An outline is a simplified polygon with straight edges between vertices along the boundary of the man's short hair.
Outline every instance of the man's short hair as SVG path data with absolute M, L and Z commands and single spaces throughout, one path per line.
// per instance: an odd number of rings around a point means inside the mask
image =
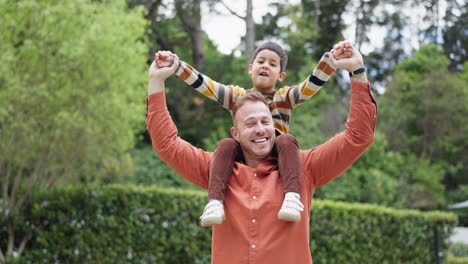
M 241 107 L 247 103 L 251 103 L 260 102 L 264 103 L 267 108 L 269 108 L 268 104 L 263 96 L 260 92 L 252 90 L 248 92 L 237 101 L 232 109 L 232 117 L 233 121 L 235 120 L 235 116 L 238 111 Z
M 288 61 L 288 57 L 286 53 L 280 45 L 274 42 L 266 42 L 259 46 L 255 51 L 251 59 L 251 64 L 252 64 L 259 52 L 266 49 L 275 52 L 280 58 L 280 70 L 281 72 L 285 72 L 286 66 Z

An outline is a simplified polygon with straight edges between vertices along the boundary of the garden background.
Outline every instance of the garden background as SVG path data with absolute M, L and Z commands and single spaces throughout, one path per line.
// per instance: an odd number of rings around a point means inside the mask
M 112 186 L 160 186 L 142 192 L 159 193 L 168 187 L 200 197 L 200 190 L 186 182 L 172 171 L 153 153 L 145 125 L 145 97 L 147 93 L 147 69 L 155 51 L 170 50 L 216 81 L 250 88 L 251 81 L 247 71 L 249 57 L 256 45 L 268 40 L 280 42 L 288 52 L 287 79 L 279 85 L 297 84 L 307 77 L 323 53 L 346 37 L 363 53 L 369 79 L 378 104 L 378 117 L 375 141 L 371 148 L 342 176 L 316 191 L 315 199 L 380 205 L 394 209 L 425 211 L 448 211 L 458 216 L 458 226 L 468 226 L 468 209 L 447 210 L 448 205 L 468 200 L 468 91 L 467 42 L 468 4 L 459 0 L 423 0 L 419 1 L 371 0 L 338 1 L 334 0 L 270 1 L 268 12 L 261 16 L 254 16 L 257 1 L 245 0 L 245 10 L 236 9 L 234 1 L 208 0 L 130 0 L 124 1 L 0 0 L 0 237 L 0 262 L 29 261 L 41 263 L 36 249 L 44 247 L 45 231 L 61 233 L 49 225 L 61 218 L 48 218 L 40 208 L 47 208 L 46 196 L 92 189 L 98 193 L 126 189 Z M 213 150 L 218 140 L 229 136 L 230 114 L 196 92 L 174 75 L 167 82 L 168 107 L 181 137 L 198 147 Z M 312 148 L 344 129 L 350 94 L 348 76 L 339 71 L 316 96 L 296 109 L 291 121 L 291 131 L 303 149 Z M 203 28 L 203 19 L 218 15 L 239 19 L 245 29 L 238 46 L 226 55 Z M 467 245 L 444 244 L 444 260 L 448 254 L 454 263 L 468 257 Z M 55 238 L 56 244 L 48 244 L 45 255 L 55 256 L 53 250 L 71 234 L 66 231 L 63 237 Z M 444 220 L 450 228 L 457 223 L 451 216 L 441 213 Z M 75 198 L 69 201 L 69 216 L 78 209 Z M 202 211 L 203 202 L 192 203 L 193 214 Z M 327 263 L 315 249 L 314 262 Z M 194 226 L 191 232 L 206 232 Z M 58 257 L 58 263 L 71 263 Z M 230 28 L 225 28 L 225 34 L 230 35 Z M 68 217 L 69 223 L 77 219 Z

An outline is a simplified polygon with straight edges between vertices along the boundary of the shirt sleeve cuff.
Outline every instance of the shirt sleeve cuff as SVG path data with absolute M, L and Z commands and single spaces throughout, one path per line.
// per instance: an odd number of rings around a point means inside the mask
M 146 104 L 147 112 L 146 110 L 147 116 L 149 112 L 150 113 L 167 109 L 165 93 L 163 92 L 157 92 L 146 97 Z

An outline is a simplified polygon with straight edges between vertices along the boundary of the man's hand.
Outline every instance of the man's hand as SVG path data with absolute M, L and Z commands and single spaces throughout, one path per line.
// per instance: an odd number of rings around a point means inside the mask
M 353 47 L 349 44 L 344 44 L 341 46 L 337 46 L 329 52 L 335 56 L 330 56 L 330 62 L 338 69 L 342 69 L 351 72 L 363 67 L 364 67 L 364 64 L 362 56 L 358 50 Z M 335 51 L 340 59 L 336 59 Z
M 333 49 L 332 49 L 331 53 L 337 60 L 345 58 L 350 58 L 352 55 L 352 51 L 353 47 L 351 43 L 347 40 L 343 41 L 342 41 L 334 45 Z
M 149 81 L 148 94 L 150 95 L 155 93 L 164 91 L 165 86 L 164 85 L 165 80 L 173 74 L 174 74 L 178 66 L 179 62 L 179 58 L 174 54 L 169 55 L 173 58 L 172 66 L 168 67 L 157 67 L 157 61 L 164 62 L 160 64 L 163 65 L 166 60 L 168 60 L 168 56 L 158 53 L 155 54 L 155 59 L 152 63 L 149 69 Z
M 160 81 L 164 81 L 173 74 L 175 73 L 179 60 L 179 59 L 176 55 L 171 53 L 170 55 L 164 54 L 161 52 L 157 52 L 159 53 L 155 53 L 155 59 L 151 65 L 149 71 L 149 78 L 151 82 L 151 80 Z M 170 66 L 169 66 L 171 61 L 173 61 L 172 65 Z
M 176 54 L 171 53 L 173 52 L 167 51 L 158 51 L 155 55 L 155 59 L 157 67 L 161 68 L 166 67 L 170 67 L 173 65 Z

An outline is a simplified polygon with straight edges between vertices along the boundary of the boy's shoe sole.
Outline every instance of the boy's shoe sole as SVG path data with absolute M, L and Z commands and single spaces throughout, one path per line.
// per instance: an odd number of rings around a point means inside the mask
M 211 216 L 205 217 L 200 220 L 200 225 L 203 227 L 207 227 L 218 224 L 221 224 L 225 219 L 226 218 L 224 214 L 223 216 Z
M 302 219 L 301 218 L 300 212 L 292 212 L 289 210 L 280 210 L 277 215 L 277 218 L 280 220 L 296 222 L 298 222 Z

